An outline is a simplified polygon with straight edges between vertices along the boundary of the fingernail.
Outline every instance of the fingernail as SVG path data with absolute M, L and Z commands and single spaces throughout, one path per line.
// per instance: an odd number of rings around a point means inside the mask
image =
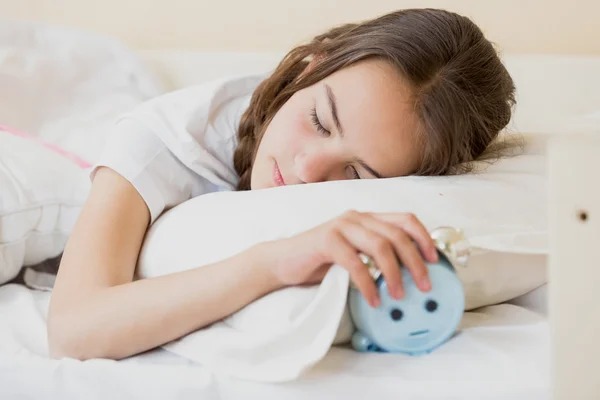
M 426 278 L 424 278 L 420 280 L 420 286 L 423 291 L 428 291 L 431 289 L 431 285 L 430 281 Z
M 394 297 L 397 299 L 402 299 L 404 295 L 403 289 L 400 287 L 394 290 Z
M 371 306 L 374 308 L 375 308 L 379 307 L 380 303 L 380 298 L 377 296 L 376 296 L 372 298 L 371 302 Z
M 438 262 L 438 254 L 437 250 L 434 249 L 431 253 L 431 257 L 430 257 L 433 263 L 434 262 Z

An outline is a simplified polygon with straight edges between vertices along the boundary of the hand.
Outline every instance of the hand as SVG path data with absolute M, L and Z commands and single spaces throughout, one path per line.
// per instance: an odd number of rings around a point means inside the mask
M 437 262 L 438 256 L 434 243 L 424 226 L 412 213 L 366 213 L 354 211 L 348 211 L 341 216 L 293 237 L 268 243 L 266 258 L 268 267 L 281 286 L 296 285 L 320 282 L 332 264 L 338 264 L 349 271 L 351 279 L 371 306 L 378 306 L 380 301 L 374 281 L 368 272 L 367 266 L 363 264 L 357 253 L 361 252 L 370 256 L 381 271 L 392 296 L 399 299 L 403 297 L 402 276 L 397 259 L 408 269 L 420 290 L 427 291 L 431 289 L 428 273 L 423 259 L 432 262 Z

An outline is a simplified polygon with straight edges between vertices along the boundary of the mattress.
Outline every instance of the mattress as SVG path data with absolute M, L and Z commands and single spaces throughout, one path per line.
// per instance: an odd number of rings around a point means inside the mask
M 99 359 L 84 361 L 71 359 L 49 360 L 45 324 L 50 292 L 33 290 L 18 284 L 0 285 L 0 398 L 71 399 L 216 399 L 220 400 L 247 399 L 366 399 L 473 399 L 524 400 L 547 399 L 549 395 L 549 328 L 546 316 L 526 307 L 514 304 L 500 304 L 465 313 L 459 332 L 454 338 L 436 351 L 426 356 L 416 357 L 395 354 L 359 353 L 345 347 L 334 347 L 320 363 L 297 381 L 277 384 L 268 384 L 238 380 L 213 373 L 202 366 L 158 348 L 121 361 Z

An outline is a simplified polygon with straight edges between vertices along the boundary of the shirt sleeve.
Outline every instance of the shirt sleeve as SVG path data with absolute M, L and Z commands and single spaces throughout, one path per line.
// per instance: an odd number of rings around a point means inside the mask
M 110 168 L 122 176 L 132 184 L 144 200 L 150 212 L 152 224 L 162 212 L 183 202 L 200 193 L 205 193 L 217 190 L 212 183 L 195 173 L 184 165 L 150 129 L 134 118 L 124 117 L 118 121 L 110 135 L 100 158 L 91 171 L 91 179 L 93 179 L 96 171 L 102 166 Z
M 259 75 L 217 80 L 167 93 L 143 103 L 117 121 L 97 162 L 91 170 L 91 180 L 99 167 L 109 167 L 129 181 L 141 195 L 150 211 L 152 224 L 165 211 L 195 196 L 223 190 L 234 190 L 239 179 L 233 165 L 234 150 L 237 144 L 236 133 L 240 118 L 250 101 L 251 94 L 263 77 Z

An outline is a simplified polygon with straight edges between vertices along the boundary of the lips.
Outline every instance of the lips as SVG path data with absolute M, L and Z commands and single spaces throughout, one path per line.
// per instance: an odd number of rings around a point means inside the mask
M 273 179 L 276 186 L 285 186 L 286 184 L 282 176 L 278 166 L 277 162 L 274 163 L 273 175 Z

